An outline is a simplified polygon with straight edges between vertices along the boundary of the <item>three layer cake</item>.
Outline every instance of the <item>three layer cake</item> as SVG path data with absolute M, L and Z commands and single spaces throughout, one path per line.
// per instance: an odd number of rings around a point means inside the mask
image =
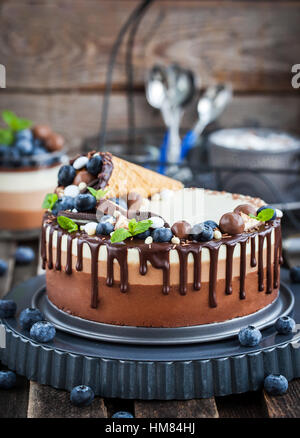
M 61 310 L 78 317 L 107 324 L 146 327 L 179 327 L 205 324 L 223 321 L 253 313 L 272 303 L 278 296 L 281 244 L 280 212 L 265 206 L 262 200 L 241 195 L 197 189 L 184 189 L 181 183 L 115 157 L 108 153 L 99 153 L 94 151 L 85 156 L 78 156 L 59 171 L 58 185 L 43 221 L 42 236 L 42 258 L 46 274 L 48 299 Z

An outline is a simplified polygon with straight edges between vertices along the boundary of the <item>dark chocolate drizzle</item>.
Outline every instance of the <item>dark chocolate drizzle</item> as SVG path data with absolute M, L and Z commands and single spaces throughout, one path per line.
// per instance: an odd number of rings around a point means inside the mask
M 232 295 L 233 255 L 236 245 L 240 244 L 240 286 L 239 295 L 240 299 L 246 299 L 245 285 L 247 260 L 246 249 L 248 242 L 251 244 L 250 265 L 253 269 L 257 264 L 258 280 L 258 290 L 262 292 L 265 288 L 264 273 L 264 242 L 266 238 L 266 293 L 270 294 L 273 290 L 278 288 L 279 282 L 279 266 L 282 262 L 282 253 L 280 219 L 267 223 L 257 231 L 233 236 L 227 236 L 217 241 L 213 240 L 208 242 L 188 242 L 175 245 L 168 243 L 153 243 L 149 245 L 135 239 L 117 244 L 111 244 L 109 237 L 91 237 L 83 232 L 75 232 L 70 234 L 59 227 L 54 217 L 46 214 L 42 229 L 41 246 L 41 255 L 44 268 L 61 270 L 61 244 L 63 235 L 67 235 L 67 253 L 65 271 L 69 276 L 72 272 L 72 241 L 77 238 L 77 256 L 76 271 L 83 271 L 83 243 L 88 244 L 91 254 L 91 305 L 94 309 L 99 305 L 98 274 L 99 252 L 101 245 L 105 245 L 107 249 L 107 285 L 112 288 L 115 284 L 114 277 L 114 259 L 118 262 L 120 269 L 120 290 L 125 293 L 129 291 L 128 276 L 128 263 L 127 259 L 128 249 L 135 248 L 139 251 L 140 265 L 139 271 L 141 275 L 147 275 L 148 262 L 156 269 L 162 269 L 163 284 L 162 291 L 165 295 L 170 293 L 170 263 L 169 256 L 170 250 L 174 249 L 178 252 L 180 272 L 179 277 L 179 292 L 182 296 L 187 294 L 188 274 L 188 257 L 191 252 L 194 262 L 194 272 L 193 287 L 195 291 L 201 290 L 201 272 L 202 248 L 208 248 L 210 255 L 209 286 L 209 307 L 217 307 L 216 291 L 219 249 L 222 245 L 226 245 L 226 261 L 225 294 Z M 56 256 L 56 264 L 53 263 L 53 239 L 54 231 L 57 231 Z M 273 267 L 272 264 L 272 247 L 271 234 L 274 229 L 274 244 Z M 256 263 L 256 237 L 258 237 L 258 263 Z M 48 245 L 48 253 L 47 255 L 46 230 L 49 226 Z

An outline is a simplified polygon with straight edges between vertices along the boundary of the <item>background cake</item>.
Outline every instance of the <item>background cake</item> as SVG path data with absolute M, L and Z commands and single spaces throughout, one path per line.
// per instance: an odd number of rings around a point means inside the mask
M 45 214 L 42 235 L 42 257 L 46 273 L 48 298 L 58 308 L 75 316 L 109 324 L 150 327 L 175 327 L 197 325 L 223 321 L 253 313 L 273 302 L 278 294 L 281 249 L 280 212 L 265 207 L 262 200 L 234 194 L 196 189 L 183 189 L 181 183 L 113 157 L 109 153 L 92 153 L 77 158 L 59 172 L 59 183 L 51 210 Z M 122 207 L 119 196 L 130 194 L 126 209 Z M 135 234 L 136 225 L 141 219 L 140 232 Z M 137 221 L 132 226 L 132 217 Z
M 19 118 L 10 111 L 3 111 L 3 117 L 9 127 L 0 131 L 7 133 L 0 138 L 0 176 L 1 180 L 0 193 L 0 231 L 10 231 L 14 232 L 21 231 L 39 230 L 44 212 L 42 208 L 42 203 L 46 193 L 55 189 L 58 171 L 62 163 L 62 149 L 64 141 L 60 135 L 55 133 L 46 125 L 39 125 L 33 126 L 31 121 Z

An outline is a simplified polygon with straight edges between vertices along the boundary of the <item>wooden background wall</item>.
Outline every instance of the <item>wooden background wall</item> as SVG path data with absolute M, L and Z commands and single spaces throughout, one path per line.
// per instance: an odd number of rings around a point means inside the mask
M 232 81 L 236 97 L 219 122 L 225 126 L 256 123 L 300 132 L 300 109 L 299 100 L 300 90 L 294 90 L 291 86 L 291 66 L 300 62 L 300 1 L 252 1 L 156 0 L 145 17 L 139 31 L 134 50 L 137 125 L 139 129 L 163 126 L 160 115 L 149 107 L 144 98 L 143 85 L 146 70 L 156 62 L 165 63 L 176 61 L 197 73 L 198 81 L 205 85 L 215 80 Z M 7 70 L 7 89 L 0 89 L 0 109 L 9 108 L 37 122 L 47 122 L 66 137 L 70 149 L 74 150 L 78 148 L 83 138 L 95 134 L 99 126 L 108 55 L 117 32 L 130 12 L 139 2 L 132 0 L 0 0 L 0 63 L 5 65 Z M 109 124 L 109 130 L 124 131 L 127 127 L 126 98 L 125 50 L 123 46 L 118 59 L 114 75 Z M 185 114 L 184 125 L 189 127 L 195 116 L 195 108 L 191 107 Z

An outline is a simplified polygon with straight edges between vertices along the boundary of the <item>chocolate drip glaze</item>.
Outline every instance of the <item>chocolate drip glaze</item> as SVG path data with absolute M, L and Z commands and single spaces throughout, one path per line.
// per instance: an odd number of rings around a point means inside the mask
M 209 301 L 210 307 L 217 307 L 216 292 L 217 276 L 217 272 L 218 258 L 219 248 L 213 247 L 214 248 L 210 248 L 210 263 L 209 284 Z
M 90 248 L 91 254 L 91 277 L 92 281 L 91 288 L 91 307 L 93 308 L 97 308 L 98 304 L 98 263 L 99 249 L 100 247 L 99 242 L 92 242 L 88 241 L 88 244 Z
M 107 246 L 107 286 L 113 286 L 114 282 L 114 274 L 113 263 L 115 259 L 119 262 L 120 268 L 120 288 L 121 292 L 126 292 L 128 288 L 128 274 L 127 253 L 127 249 L 126 245 L 121 243 L 122 244 L 117 244 L 113 246 Z
M 257 264 L 256 259 L 256 247 L 255 236 L 253 237 L 251 237 L 251 259 L 250 266 L 252 267 L 256 267 Z
M 168 294 L 170 289 L 170 266 L 169 257 L 170 245 L 166 244 L 153 244 L 151 245 L 147 245 L 138 248 L 140 257 L 140 271 L 141 275 L 146 275 L 147 271 L 147 262 L 149 261 L 154 268 L 158 269 L 162 269 L 163 273 L 163 287 L 162 291 L 164 294 Z
M 41 249 L 41 255 L 44 268 L 47 262 L 48 269 L 61 270 L 61 245 L 63 235 L 67 236 L 67 252 L 65 272 L 70 275 L 72 271 L 72 241 L 77 238 L 77 261 L 75 269 L 80 272 L 83 268 L 83 244 L 85 243 L 89 246 L 91 254 L 91 306 L 95 308 L 98 306 L 98 263 L 100 246 L 105 245 L 107 249 L 107 285 L 112 287 L 114 283 L 114 259 L 118 261 L 120 268 L 120 290 L 125 293 L 128 289 L 128 263 L 127 258 L 128 248 L 135 248 L 139 251 L 140 263 L 140 275 L 147 275 L 148 262 L 156 269 L 161 269 L 163 274 L 163 285 L 162 292 L 167 295 L 170 291 L 170 266 L 169 255 L 171 250 L 175 249 L 178 253 L 180 270 L 179 285 L 179 293 L 184 296 L 187 292 L 188 255 L 192 253 L 194 261 L 194 274 L 193 285 L 195 290 L 201 290 L 201 262 L 202 248 L 208 248 L 210 255 L 209 288 L 209 303 L 211 307 L 217 307 L 216 287 L 219 249 L 222 245 L 226 245 L 226 279 L 225 294 L 232 295 L 232 280 L 233 256 L 235 245 L 240 244 L 240 288 L 239 295 L 241 300 L 246 298 L 245 284 L 247 259 L 246 254 L 246 245 L 250 238 L 251 250 L 250 264 L 252 268 L 256 266 L 255 247 L 255 237 L 258 236 L 258 291 L 264 291 L 264 280 L 263 251 L 265 238 L 267 242 L 267 270 L 266 293 L 272 293 L 273 288 L 278 288 L 279 278 L 279 266 L 282 261 L 280 220 L 276 220 L 263 226 L 260 230 L 251 233 L 225 237 L 218 241 L 214 240 L 207 242 L 188 242 L 175 246 L 170 243 L 153 243 L 149 245 L 136 240 L 129 240 L 120 244 L 112 244 L 108 237 L 91 237 L 84 233 L 76 232 L 70 234 L 66 231 L 61 229 L 56 222 L 55 218 L 47 216 L 42 228 Z M 57 233 L 56 258 L 55 266 L 53 266 L 53 236 L 55 229 Z M 271 233 L 274 228 L 274 259 L 272 271 L 272 248 Z M 47 258 L 46 232 L 48 228 L 49 254 Z
M 272 258 L 271 249 L 272 251 L 271 244 L 271 233 L 269 233 L 266 235 L 267 243 L 267 288 L 266 293 L 268 294 L 272 293 L 273 288 L 272 285 Z
M 245 287 L 246 267 L 246 241 L 240 243 L 240 299 L 244 299 L 246 298 Z
M 232 274 L 233 258 L 233 254 L 235 246 L 233 245 L 227 245 L 226 266 L 226 277 L 225 294 L 229 295 L 232 294 Z

